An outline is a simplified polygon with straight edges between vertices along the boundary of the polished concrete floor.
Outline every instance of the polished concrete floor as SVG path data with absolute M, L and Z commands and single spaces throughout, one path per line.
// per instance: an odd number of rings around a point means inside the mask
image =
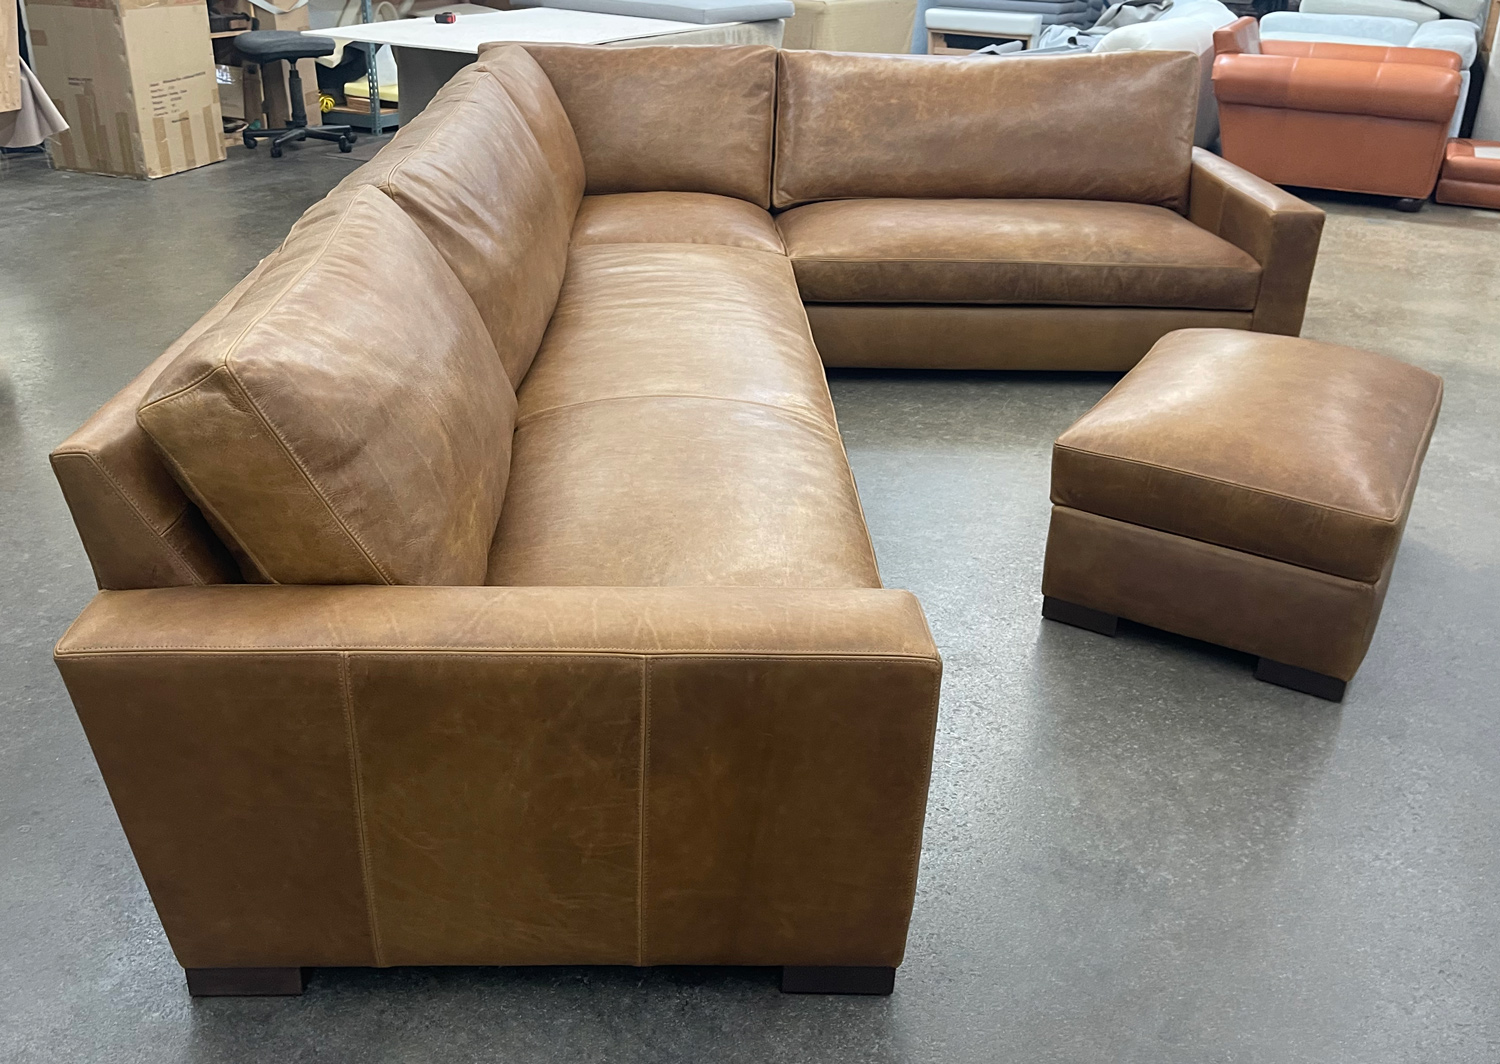
M 1305 332 L 1401 356 L 1445 375 L 1449 389 L 1373 650 L 1341 707 L 1253 681 L 1247 657 L 1134 627 L 1114 641 L 1038 619 L 1050 440 L 1110 387 L 1101 375 L 838 374 L 832 385 L 886 581 L 919 594 L 947 663 L 921 880 L 906 962 L 890 999 L 784 997 L 769 970 L 485 969 L 318 970 L 302 999 L 190 1001 L 48 651 L 93 591 L 90 572 L 44 458 L 49 449 L 214 302 L 352 162 L 318 145 L 273 162 L 263 153 L 150 184 L 50 172 L 35 159 L 0 159 L 0 748 L 0 1061 L 888 1061 L 1153 1064 L 1247 1062 L 1495 1064 L 1500 1052 L 1500 214 L 1431 207 L 1413 218 L 1372 202 L 1333 199 Z

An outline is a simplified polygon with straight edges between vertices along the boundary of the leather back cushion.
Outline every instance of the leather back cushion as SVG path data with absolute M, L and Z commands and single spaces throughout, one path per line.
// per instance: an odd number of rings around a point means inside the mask
M 783 51 L 780 60 L 774 203 L 779 208 L 817 200 L 880 197 L 1097 199 L 1158 205 L 1181 211 L 1186 205 L 1199 76 L 1197 56 L 1174 52 L 1128 52 L 1086 56 L 985 59 L 881 56 L 823 52 Z
M 374 185 L 391 197 L 419 226 L 459 278 L 484 321 L 513 385 L 519 386 L 534 356 L 560 291 L 572 223 L 583 193 L 583 171 L 576 140 L 546 77 L 524 50 L 513 47 L 491 53 L 486 68 L 466 67 L 372 161 L 345 179 L 340 188 Z
M 769 206 L 776 78 L 776 50 L 765 46 L 658 46 L 611 48 L 564 45 L 526 45 L 551 81 L 571 121 L 583 156 L 589 195 L 663 190 L 710 193 L 741 198 L 764 208 Z
M 370 187 L 332 195 L 309 210 L 230 311 L 183 350 L 151 387 L 136 416 L 163 453 L 175 477 L 221 532 L 249 581 L 303 584 L 481 584 L 509 473 L 516 398 L 479 315 L 455 276 L 415 224 L 390 199 Z

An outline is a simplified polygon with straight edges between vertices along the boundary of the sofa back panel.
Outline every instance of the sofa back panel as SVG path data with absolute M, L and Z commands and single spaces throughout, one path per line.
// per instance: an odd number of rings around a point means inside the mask
M 367 186 L 331 196 L 309 210 L 230 311 L 189 345 L 155 382 L 138 410 L 138 420 L 166 457 L 177 480 L 222 530 L 247 579 L 274 583 L 481 584 L 506 485 L 515 415 L 515 396 L 479 315 L 458 281 L 422 232 L 390 198 Z
M 864 198 L 1026 198 L 1115 200 L 1186 209 L 1199 72 L 1196 56 L 1175 52 L 1124 52 L 1099 55 L 984 60 L 785 51 L 780 58 L 774 205 L 780 208 L 817 200 Z
M 115 590 L 238 582 L 241 575 L 232 557 L 205 521 L 202 514 L 175 481 L 150 438 L 138 425 L 135 411 L 159 375 L 190 344 L 224 317 L 264 269 L 262 262 L 184 334 L 52 452 L 51 463 L 100 588 Z
M 457 276 L 480 313 L 513 386 L 523 380 L 553 310 L 565 270 L 569 234 L 582 194 L 581 163 L 554 96 L 552 124 L 544 127 L 545 145 L 494 71 L 469 67 L 457 74 L 418 117 L 404 127 L 373 161 L 346 178 L 339 188 L 373 185 L 391 197 L 419 226 Z M 491 57 L 491 68 L 505 68 L 509 80 L 524 89 L 545 78 L 523 50 L 512 48 Z M 527 100 L 546 118 L 545 100 Z M 524 76 L 526 65 L 535 73 L 530 83 Z
M 659 46 L 612 48 L 564 45 L 526 45 L 551 81 L 571 121 L 582 152 L 589 195 L 654 191 L 703 192 L 735 197 L 769 208 L 776 83 L 776 50 L 765 46 Z

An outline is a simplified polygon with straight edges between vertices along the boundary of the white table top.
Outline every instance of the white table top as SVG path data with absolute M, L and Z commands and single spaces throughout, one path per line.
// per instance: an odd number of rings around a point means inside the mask
M 539 7 L 478 14 L 459 14 L 454 24 L 439 24 L 429 17 L 303 31 L 337 40 L 389 44 L 399 47 L 474 54 L 482 43 L 505 41 L 543 43 L 596 44 L 706 29 L 703 24 Z

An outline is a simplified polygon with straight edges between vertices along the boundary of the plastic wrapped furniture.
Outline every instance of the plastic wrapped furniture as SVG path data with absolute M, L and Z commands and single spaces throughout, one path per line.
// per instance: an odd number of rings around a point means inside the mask
M 1213 82 L 1219 106 L 1223 157 L 1274 183 L 1324 188 L 1397 197 L 1401 209 L 1416 210 L 1433 191 L 1462 81 L 1459 57 L 1451 51 L 1419 48 L 1388 48 L 1283 40 L 1261 40 L 1255 19 L 1243 18 L 1216 31 Z

